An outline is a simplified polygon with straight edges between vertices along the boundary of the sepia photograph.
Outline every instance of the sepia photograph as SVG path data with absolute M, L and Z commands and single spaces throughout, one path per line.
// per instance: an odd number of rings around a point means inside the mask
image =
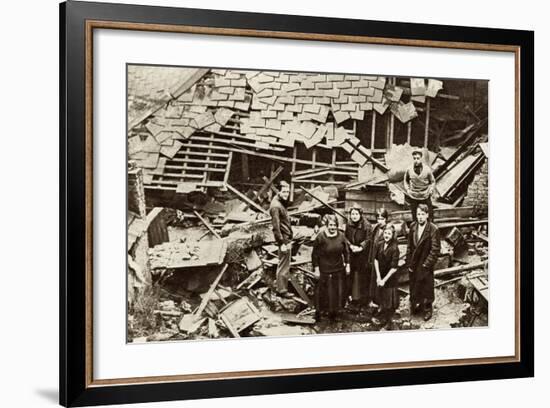
M 368 63 L 364 73 L 295 72 L 222 67 L 191 67 L 127 64 L 127 343 L 134 343 L 421 330 L 465 330 L 489 326 L 488 182 L 489 178 L 488 80 L 399 76 L 368 73 Z

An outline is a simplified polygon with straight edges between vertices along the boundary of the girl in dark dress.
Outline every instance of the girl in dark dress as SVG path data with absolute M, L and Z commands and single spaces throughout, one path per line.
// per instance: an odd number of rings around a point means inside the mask
M 376 302 L 375 298 L 377 286 L 377 278 L 374 266 L 374 260 L 377 248 L 383 241 L 383 232 L 389 217 L 387 210 L 383 208 L 378 208 L 376 212 L 377 214 L 376 218 L 377 222 L 373 230 L 370 246 L 368 253 L 367 274 L 369 278 L 368 293 L 368 300 Z
M 345 297 L 344 276 L 350 273 L 349 256 L 348 244 L 343 233 L 338 230 L 338 221 L 335 215 L 330 214 L 325 216 L 324 221 L 325 228 L 320 231 L 313 243 L 312 262 L 315 272 L 319 277 L 319 281 L 316 287 L 315 301 L 317 316 L 318 318 L 325 314 L 332 318 L 336 317 L 344 306 Z
M 377 246 L 376 252 L 374 258 L 374 264 L 377 286 L 376 288 L 375 301 L 379 306 L 380 313 L 379 314 L 380 319 L 379 324 L 386 325 L 390 320 L 399 305 L 399 299 L 397 291 L 397 277 L 396 273 L 398 266 L 399 256 L 399 252 L 395 236 L 395 228 L 391 225 L 387 225 L 383 231 L 383 242 Z
M 367 274 L 368 255 L 368 251 L 371 244 L 372 234 L 372 228 L 369 222 L 363 218 L 362 208 L 355 206 L 349 210 L 349 219 L 346 227 L 345 236 L 348 242 L 350 253 L 350 273 L 346 279 L 346 294 L 352 304 L 363 300 L 371 301 L 368 298 L 368 289 L 370 278 Z

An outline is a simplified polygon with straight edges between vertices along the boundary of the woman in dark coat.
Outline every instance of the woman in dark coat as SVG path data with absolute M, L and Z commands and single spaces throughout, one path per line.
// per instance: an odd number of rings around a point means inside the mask
M 368 289 L 370 276 L 367 275 L 368 251 L 371 244 L 372 234 L 372 228 L 369 222 L 363 218 L 362 210 L 359 206 L 355 206 L 350 209 L 348 222 L 346 226 L 345 236 L 348 242 L 350 253 L 350 273 L 346 279 L 346 296 L 350 299 L 352 303 L 364 300 L 368 300 Z
M 377 285 L 377 281 L 374 266 L 374 259 L 377 247 L 383 242 L 383 232 L 389 217 L 387 210 L 383 208 L 380 208 L 376 210 L 377 216 L 376 218 L 377 222 L 373 230 L 370 246 L 368 252 L 367 274 L 369 278 L 368 293 L 368 300 L 376 302 L 375 299 Z
M 383 242 L 377 246 L 374 258 L 374 265 L 377 287 L 376 285 L 375 301 L 379 306 L 379 310 L 380 324 L 384 325 L 388 323 L 399 305 L 399 298 L 397 290 L 397 272 L 399 257 L 399 252 L 395 237 L 395 228 L 391 225 L 386 225 L 383 230 Z
M 319 281 L 316 288 L 315 298 L 317 317 L 320 317 L 325 314 L 332 318 L 336 317 L 344 306 L 345 298 L 345 287 L 344 279 L 345 275 L 350 273 L 348 244 L 343 233 L 338 230 L 338 221 L 335 215 L 329 214 L 324 217 L 325 228 L 321 230 L 313 242 L 312 261 L 315 273 L 319 276 Z

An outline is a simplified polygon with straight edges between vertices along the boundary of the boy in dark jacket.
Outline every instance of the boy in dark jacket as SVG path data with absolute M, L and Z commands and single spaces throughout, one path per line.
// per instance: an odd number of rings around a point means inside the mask
M 426 321 L 431 319 L 433 312 L 432 306 L 434 299 L 434 268 L 440 253 L 440 235 L 438 227 L 428 220 L 429 209 L 426 204 L 419 204 L 417 210 L 417 221 L 412 223 L 408 236 L 408 244 L 406 262 L 409 274 L 411 314 L 422 310 L 424 319 Z

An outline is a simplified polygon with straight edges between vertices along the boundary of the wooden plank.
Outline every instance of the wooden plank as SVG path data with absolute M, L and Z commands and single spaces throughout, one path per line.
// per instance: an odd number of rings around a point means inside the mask
M 224 166 L 228 163 L 225 161 L 216 160 L 198 159 L 193 159 L 189 158 L 179 159 L 173 158 L 175 159 L 170 159 L 171 163 L 173 161 L 184 163 L 207 164 L 222 165 Z M 172 168 L 177 169 L 181 168 L 180 166 L 172 165 L 165 165 L 164 168 Z M 191 155 L 190 151 L 189 154 L 184 155 L 187 156 Z
M 434 271 L 434 278 L 440 278 L 475 269 L 484 269 L 487 264 L 487 261 L 479 262 L 447 268 Z
M 449 166 L 471 145 L 473 140 L 477 137 L 477 133 L 481 127 L 485 124 L 487 119 L 482 120 L 484 121 L 472 124 L 468 126 L 460 132 L 458 136 L 462 138 L 466 135 L 466 138 L 455 152 L 440 166 L 436 168 L 433 172 L 436 179 L 439 179 L 446 171 Z
M 302 170 L 298 170 L 290 174 L 293 176 L 298 176 L 296 177 L 306 176 L 317 172 L 318 171 L 325 170 L 334 171 L 351 172 L 356 174 L 357 170 L 357 167 L 350 166 L 346 166 L 341 164 L 332 165 L 332 164 L 325 167 L 315 169 L 311 168 Z M 355 162 L 351 162 L 355 164 Z M 316 163 L 319 164 L 319 162 Z
M 265 150 L 279 151 L 283 151 L 284 149 L 269 145 L 269 147 L 263 147 L 257 146 L 255 142 L 250 144 L 250 139 L 245 138 L 248 142 L 237 140 L 214 139 L 216 143 L 233 145 L 236 146 L 242 146 L 252 148 L 257 148 Z M 205 141 L 211 141 L 208 137 L 194 135 L 192 140 Z M 223 146 L 216 146 L 215 145 L 216 149 L 219 149 Z
M 212 284 L 204 297 L 201 302 L 196 312 L 194 313 L 197 318 L 200 317 L 212 295 L 214 291 L 219 283 L 223 275 L 227 269 L 229 264 L 225 264 L 220 272 Z
M 480 225 L 488 223 L 488 219 L 485 219 L 481 220 L 464 221 L 460 222 L 453 222 L 437 224 L 438 228 L 443 229 L 457 227 L 463 227 Z
M 283 170 L 284 168 L 280 165 L 271 175 L 258 191 L 255 199 L 262 201 L 262 196 L 270 189 L 272 185 L 275 180 Z
M 323 180 L 297 179 L 294 181 L 296 185 L 297 184 L 318 185 L 345 185 L 349 182 L 345 181 L 341 181 Z
M 308 191 L 308 190 L 301 186 L 300 185 L 300 189 L 304 191 L 306 194 L 310 196 L 317 201 L 321 203 L 321 204 L 329 209 L 336 214 L 345 219 L 347 219 L 347 217 L 324 201 Z
M 363 149 L 359 148 L 361 146 L 359 143 L 355 145 L 348 139 L 347 139 L 343 142 L 350 144 L 355 150 L 357 152 L 369 160 L 378 167 L 385 172 L 389 172 L 389 168 L 379 161 L 372 156 Z
M 204 160 L 200 157 L 212 157 L 218 159 L 225 159 L 223 160 L 217 160 L 224 164 L 229 156 L 229 152 L 221 153 L 215 151 L 210 153 L 196 150 L 190 150 L 186 151 L 184 157 L 182 158 L 181 152 L 179 153 L 173 158 L 169 161 L 173 161 L 177 162 L 181 161 L 185 161 L 190 157 L 197 156 L 197 158 L 192 158 L 189 160 Z M 192 145 L 184 145 L 190 148 L 202 149 L 203 147 L 199 145 L 195 145 L 191 144 Z M 212 149 L 216 151 L 216 148 Z
M 269 215 L 269 213 L 253 201 L 251 200 L 243 194 L 228 183 L 225 183 L 225 187 L 228 189 L 236 195 L 243 201 L 257 210 L 267 215 Z
M 221 315 L 220 316 L 220 317 L 223 322 L 233 336 L 234 337 L 236 338 L 240 338 L 240 336 L 237 330 L 233 327 L 231 323 L 225 316 Z
M 208 166 L 209 162 L 205 162 L 205 166 L 190 166 L 184 165 L 188 163 L 186 163 L 182 166 L 171 165 L 167 165 L 163 168 L 168 169 L 180 170 L 180 173 L 186 171 L 184 170 L 193 171 L 216 172 L 225 172 L 226 170 L 225 168 L 221 169 L 222 168 L 209 168 Z M 169 172 L 164 172 L 161 176 L 176 175 L 181 176 L 182 174 L 173 173 Z M 224 166 L 227 163 L 223 163 Z
M 424 143 L 424 147 L 427 148 L 428 146 L 429 122 L 430 124 L 430 103 L 431 99 L 427 97 L 426 106 L 426 115 L 425 126 Z
M 289 279 L 294 288 L 302 299 L 311 307 L 315 306 L 314 305 L 312 301 L 305 292 L 304 290 L 296 279 L 292 274 L 289 274 Z
M 437 218 L 467 218 L 475 216 L 475 210 L 473 206 L 466 206 L 468 207 L 444 208 L 434 208 L 434 217 L 437 224 Z M 403 211 L 397 211 L 391 212 L 390 217 L 391 221 L 412 221 L 412 216 L 409 210 Z M 453 224 L 448 226 L 454 226 Z
M 310 178 L 315 177 L 327 175 L 343 176 L 347 176 L 353 178 L 357 176 L 357 172 L 356 171 L 352 172 L 351 171 L 347 172 L 343 171 L 336 171 L 329 169 L 322 169 L 324 170 L 319 170 L 313 173 L 309 173 L 302 175 L 297 176 L 296 175 L 295 180 L 304 181 Z M 330 181 L 332 180 L 328 180 L 326 181 Z
M 233 155 L 235 153 L 231 152 L 230 151 L 226 168 L 226 172 L 224 176 L 223 183 L 219 186 L 217 187 L 221 187 L 226 184 L 229 178 L 230 173 L 231 169 L 231 166 Z
M 376 113 L 373 109 L 372 114 L 371 133 L 371 150 L 373 150 L 375 145 L 375 138 L 376 120 Z
M 197 217 L 216 238 L 221 239 L 223 239 L 221 237 L 206 220 L 195 210 L 193 210 L 193 212 Z
M 197 174 L 177 175 L 166 174 L 162 177 L 172 179 L 174 180 L 153 180 L 152 184 L 162 184 L 175 185 L 185 181 L 186 178 L 190 178 L 200 180 L 204 179 L 202 174 Z
M 480 277 L 475 277 L 473 278 L 467 277 L 468 281 L 471 283 L 474 288 L 485 300 L 486 301 L 488 301 L 488 286 L 485 281 L 481 280 Z
M 297 148 L 295 144 L 293 147 L 293 154 L 291 168 L 291 174 L 295 172 L 296 171 L 297 157 Z M 292 175 L 291 177 L 290 188 L 290 201 L 294 201 L 294 195 L 295 187 Z

